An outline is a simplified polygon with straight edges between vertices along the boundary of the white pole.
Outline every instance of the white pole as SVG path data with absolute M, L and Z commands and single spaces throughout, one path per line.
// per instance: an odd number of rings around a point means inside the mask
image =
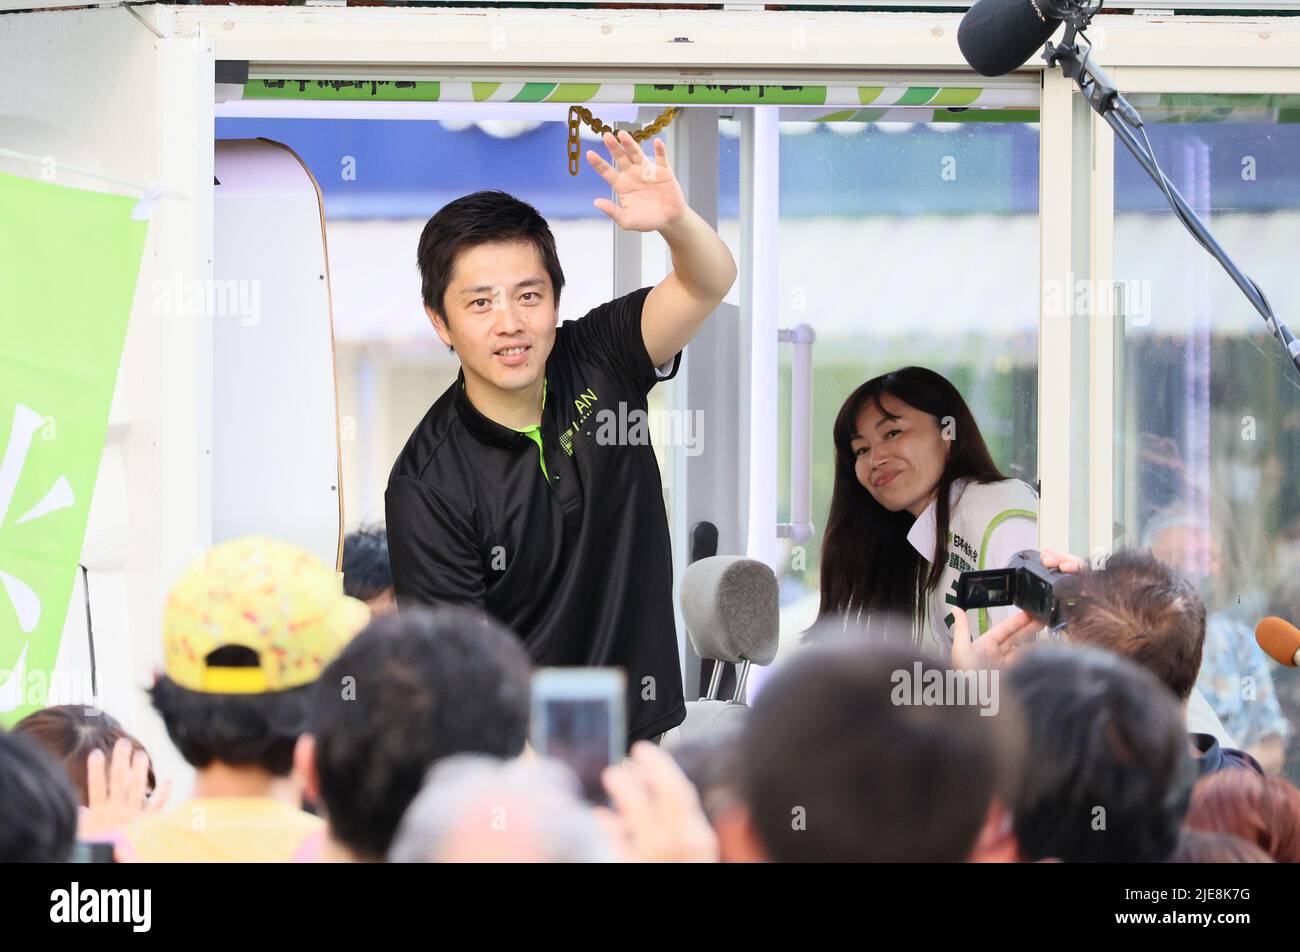
M 811 429 L 812 407 L 812 345 L 815 340 L 815 332 L 808 324 L 799 324 L 793 329 L 779 331 L 780 341 L 792 344 L 790 479 L 790 522 L 778 525 L 778 537 L 791 539 L 795 544 L 804 544 L 812 538 L 814 528 L 810 522 L 811 503 Z
M 742 188 L 748 268 L 745 275 L 750 333 L 749 483 L 746 555 L 776 568 L 779 557 L 777 538 L 777 362 L 779 281 L 778 260 L 779 196 L 779 120 L 778 107 L 754 106 L 742 127 L 742 168 L 749 168 L 748 188 Z

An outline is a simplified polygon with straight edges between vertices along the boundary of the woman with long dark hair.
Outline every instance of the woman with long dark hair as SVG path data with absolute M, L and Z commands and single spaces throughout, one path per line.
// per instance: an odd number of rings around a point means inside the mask
M 950 654 L 958 610 L 954 603 L 955 584 L 960 572 L 1000 567 L 1017 551 L 1036 547 L 1037 496 L 1026 483 L 1006 477 L 994 462 L 968 406 L 956 388 L 940 374 L 922 367 L 904 367 L 862 383 L 844 402 L 833 427 L 836 456 L 833 495 L 822 547 L 819 625 L 834 618 L 839 624 L 886 628 L 890 619 L 906 619 L 914 641 L 930 654 Z M 1010 607 L 978 611 L 976 637 L 1005 620 L 1020 641 L 1017 611 Z

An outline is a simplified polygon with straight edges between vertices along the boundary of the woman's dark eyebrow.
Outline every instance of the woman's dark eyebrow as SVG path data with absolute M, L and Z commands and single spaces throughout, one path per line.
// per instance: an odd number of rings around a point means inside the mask
M 877 421 L 875 425 L 875 429 L 879 429 L 884 423 L 901 419 L 901 416 L 885 413 L 880 420 Z

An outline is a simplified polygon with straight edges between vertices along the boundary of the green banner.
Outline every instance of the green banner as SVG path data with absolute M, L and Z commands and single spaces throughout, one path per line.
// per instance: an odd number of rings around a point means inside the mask
M 345 101 L 440 101 L 440 83 L 427 81 L 316 80 L 252 80 L 245 84 L 242 99 L 277 99 Z
M 136 200 L 0 174 L 0 723 L 11 723 L 45 703 L 73 588 L 107 427 L 110 406 L 144 245 L 147 223 L 130 219 Z

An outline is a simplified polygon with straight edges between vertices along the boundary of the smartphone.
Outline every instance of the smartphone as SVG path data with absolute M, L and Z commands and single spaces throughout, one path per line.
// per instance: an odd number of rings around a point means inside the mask
M 580 780 L 584 797 L 591 803 L 607 803 L 601 780 L 603 769 L 622 759 L 626 744 L 625 708 L 626 684 L 623 671 L 610 668 L 557 668 L 538 669 L 532 676 L 530 731 L 531 744 L 539 755 L 553 757 L 567 764 Z

